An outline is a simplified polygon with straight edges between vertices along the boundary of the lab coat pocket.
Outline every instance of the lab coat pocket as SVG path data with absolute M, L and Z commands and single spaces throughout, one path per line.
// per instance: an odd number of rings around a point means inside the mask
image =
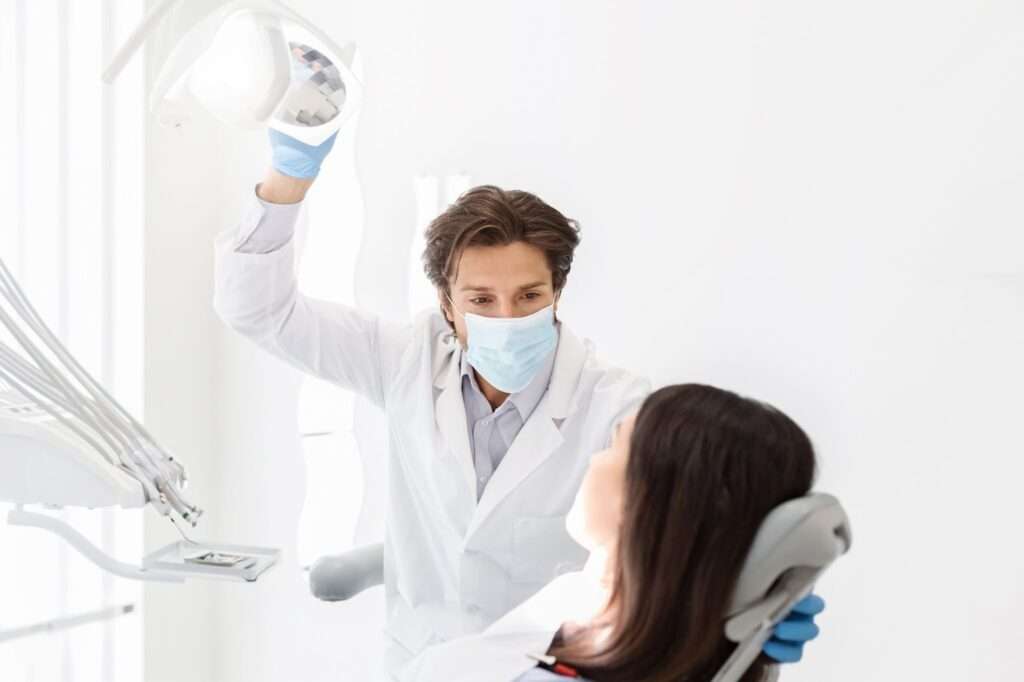
M 560 575 L 581 568 L 587 556 L 587 552 L 570 537 L 565 527 L 565 518 L 562 514 L 555 516 L 523 516 L 515 519 L 513 529 L 514 556 L 511 566 L 510 577 L 512 582 L 533 584 L 539 586 L 546 584 Z

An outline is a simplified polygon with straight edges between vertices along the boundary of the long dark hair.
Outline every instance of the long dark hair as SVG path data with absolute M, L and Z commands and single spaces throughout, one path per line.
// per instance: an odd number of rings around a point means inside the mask
M 650 395 L 640 409 L 631 439 L 618 550 L 611 559 L 614 573 L 608 610 L 597 620 L 571 633 L 564 627 L 550 652 L 598 682 L 698 682 L 711 679 L 735 646 L 723 637 L 724 618 L 740 569 L 760 523 L 776 505 L 809 492 L 815 472 L 815 458 L 810 439 L 794 421 L 771 406 L 714 387 L 690 384 L 665 387 Z M 767 661 L 762 657 L 748 671 L 743 682 L 763 680 Z

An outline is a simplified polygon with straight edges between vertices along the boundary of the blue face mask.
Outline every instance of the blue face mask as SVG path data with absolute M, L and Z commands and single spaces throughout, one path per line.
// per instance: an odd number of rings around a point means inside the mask
M 550 305 L 526 317 L 512 318 L 492 318 L 463 312 L 466 323 L 468 339 L 467 347 L 468 361 L 492 386 L 505 393 L 515 393 L 525 388 L 535 376 L 557 344 L 558 337 L 554 322 L 554 308 Z

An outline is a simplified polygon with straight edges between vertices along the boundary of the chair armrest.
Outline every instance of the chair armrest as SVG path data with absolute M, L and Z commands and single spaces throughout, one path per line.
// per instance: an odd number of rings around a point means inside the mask
M 377 543 L 356 548 L 340 554 L 321 557 L 314 562 L 310 570 L 309 580 L 311 593 L 318 599 L 331 602 L 348 600 L 367 589 L 383 583 L 383 543 Z

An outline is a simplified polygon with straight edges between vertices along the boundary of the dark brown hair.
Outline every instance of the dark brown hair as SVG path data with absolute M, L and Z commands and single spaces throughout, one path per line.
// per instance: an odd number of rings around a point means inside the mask
M 483 185 L 467 190 L 447 209 L 431 222 L 426 232 L 426 245 L 423 256 L 426 275 L 432 283 L 446 295 L 450 295 L 450 283 L 455 278 L 457 265 L 464 250 L 471 246 L 499 246 L 523 241 L 544 251 L 552 275 L 553 287 L 556 294 L 564 287 L 570 270 L 574 251 L 580 241 L 578 224 L 531 193 L 518 190 L 503 190 L 493 185 Z
M 640 409 L 630 443 L 619 545 L 613 560 L 614 576 L 608 610 L 591 624 L 556 641 L 550 652 L 598 682 L 701 682 L 711 679 L 735 647 L 723 635 L 724 619 L 739 573 L 760 523 L 775 506 L 809 492 L 815 471 L 815 458 L 810 439 L 796 423 L 775 408 L 711 386 L 688 384 L 665 387 L 649 396 Z M 746 682 L 764 679 L 767 661 L 762 655 L 742 678 Z M 599 643 L 598 632 L 607 632 L 607 639 Z

